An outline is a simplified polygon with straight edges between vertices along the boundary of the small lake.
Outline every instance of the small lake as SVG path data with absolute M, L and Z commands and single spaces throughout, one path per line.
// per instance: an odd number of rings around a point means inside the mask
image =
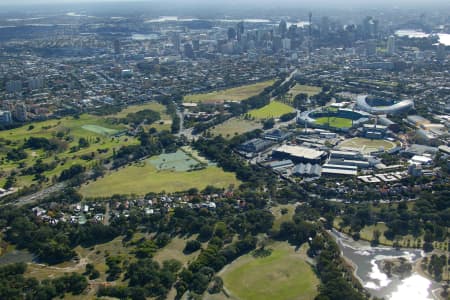
M 424 255 L 423 251 L 418 249 L 402 249 L 398 250 L 390 247 L 372 247 L 368 242 L 362 241 L 354 241 L 352 238 L 337 231 L 333 230 L 331 233 L 336 240 L 342 252 L 342 255 L 352 262 L 356 268 L 356 275 L 359 279 L 364 287 L 373 295 L 377 297 L 382 297 L 387 300 L 433 300 L 432 291 L 440 286 L 414 271 L 402 278 L 395 275 L 388 277 L 385 273 L 381 271 L 378 262 L 386 259 L 405 258 L 408 262 L 413 264 Z

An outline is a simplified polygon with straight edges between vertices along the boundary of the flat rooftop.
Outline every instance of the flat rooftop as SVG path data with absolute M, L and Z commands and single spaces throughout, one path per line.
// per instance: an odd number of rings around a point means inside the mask
M 278 148 L 274 150 L 274 151 L 288 154 L 295 157 L 302 157 L 306 159 L 310 159 L 313 160 L 318 159 L 327 154 L 325 153 L 327 152 L 323 151 L 317 150 L 310 148 L 299 146 L 283 145 Z

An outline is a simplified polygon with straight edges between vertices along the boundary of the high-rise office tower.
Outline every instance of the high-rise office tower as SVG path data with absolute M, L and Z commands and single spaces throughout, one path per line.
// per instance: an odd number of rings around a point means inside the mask
M 392 35 L 388 38 L 387 45 L 387 53 L 390 55 L 394 55 L 396 51 L 395 38 L 396 37 Z
M 280 34 L 282 38 L 285 38 L 286 37 L 287 29 L 287 24 L 285 20 L 281 20 L 279 24 L 279 34 Z
M 237 36 L 237 40 L 240 41 L 242 40 L 242 36 L 244 33 L 245 28 L 244 27 L 244 22 L 242 21 L 238 23 L 236 27 L 237 29 L 236 28 Z
M 230 27 L 231 28 L 228 28 L 227 34 L 228 40 L 235 40 L 236 38 L 236 30 L 234 28 Z

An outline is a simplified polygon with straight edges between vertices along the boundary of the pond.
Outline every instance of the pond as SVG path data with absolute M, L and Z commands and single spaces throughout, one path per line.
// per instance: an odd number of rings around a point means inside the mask
M 420 300 L 435 299 L 433 296 L 433 290 L 440 288 L 438 284 L 420 275 L 415 269 L 414 265 L 424 254 L 422 250 L 416 249 L 397 249 L 390 247 L 378 246 L 373 248 L 368 242 L 362 241 L 355 241 L 350 237 L 334 230 L 330 233 L 335 239 L 341 250 L 343 255 L 347 260 L 351 261 L 355 268 L 355 274 L 365 288 L 374 296 L 379 297 L 383 297 L 387 300 Z M 399 274 L 394 273 L 389 277 L 386 273 L 382 271 L 381 266 L 387 261 L 392 262 L 400 262 L 411 269 L 411 271 Z

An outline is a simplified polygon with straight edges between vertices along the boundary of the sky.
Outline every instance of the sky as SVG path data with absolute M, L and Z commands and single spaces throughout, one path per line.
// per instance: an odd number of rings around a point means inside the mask
M 448 4 L 449 0 L 380 0 L 163 0 L 86 0 L 0 0 L 0 4 L 5 5 L 30 4 L 28 3 L 39 4 L 47 3 L 64 4 L 102 2 L 146 2 L 150 3 L 155 2 L 171 4 L 181 4 L 185 5 L 192 4 L 210 4 L 214 3 L 215 6 L 234 4 L 250 4 L 261 5 L 262 3 L 276 5 L 280 6 L 287 5 L 291 6 L 295 4 L 301 6 L 311 5 L 330 6 L 342 6 L 346 5 L 371 6 L 383 5 L 398 6 L 409 6 L 424 5 L 429 6 L 435 4 Z

